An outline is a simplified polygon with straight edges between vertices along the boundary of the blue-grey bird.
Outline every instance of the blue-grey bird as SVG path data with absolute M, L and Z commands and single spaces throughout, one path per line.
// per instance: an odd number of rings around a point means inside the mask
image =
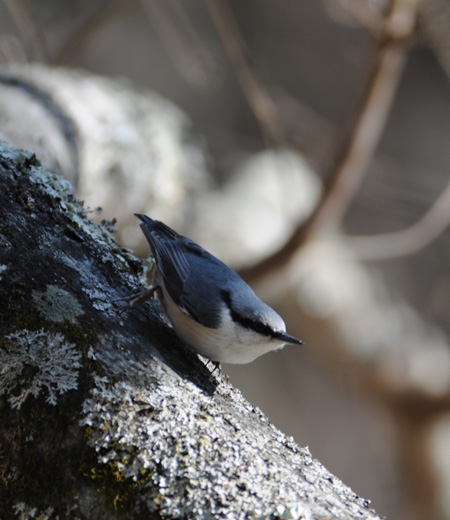
M 212 361 L 239 364 L 247 363 L 270 351 L 280 349 L 287 343 L 301 345 L 302 341 L 287 334 L 284 321 L 273 309 L 259 299 L 247 283 L 234 271 L 190 239 L 180 235 L 163 223 L 140 214 L 135 214 L 143 222 L 139 225 L 150 245 L 156 264 L 154 269 L 151 287 L 139 301 L 149 298 L 155 292 L 165 312 L 177 335 L 194 350 Z

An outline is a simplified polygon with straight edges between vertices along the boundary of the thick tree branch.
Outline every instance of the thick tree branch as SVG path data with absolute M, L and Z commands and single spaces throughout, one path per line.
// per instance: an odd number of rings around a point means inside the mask
M 200 359 L 176 338 L 154 301 L 132 310 L 119 301 L 135 289 L 139 262 L 114 241 L 107 229 L 88 220 L 80 203 L 67 190 L 67 182 L 45 172 L 32 153 L 9 149 L 4 143 L 0 145 L 0 243 L 0 301 L 4 302 L 0 315 L 0 388 L 2 420 L 0 426 L 0 515 L 3 519 L 51 513 L 62 518 L 193 518 L 324 518 L 372 520 L 380 519 L 363 501 L 292 440 L 277 430 L 220 375 L 212 375 Z

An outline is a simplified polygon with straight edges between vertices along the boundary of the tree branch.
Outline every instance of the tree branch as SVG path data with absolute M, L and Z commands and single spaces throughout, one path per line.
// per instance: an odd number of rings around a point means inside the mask
M 327 172 L 325 172 L 325 181 L 321 200 L 307 221 L 299 225 L 285 245 L 278 251 L 258 264 L 242 271 L 242 275 L 246 280 L 253 282 L 269 273 L 286 265 L 302 245 L 313 236 L 339 223 L 362 182 L 366 169 L 372 158 L 382 134 L 402 72 L 408 47 L 409 37 L 414 29 L 418 1 L 394 0 L 385 18 L 386 37 L 376 42 L 370 67 L 362 93 L 361 100 Z
M 119 299 L 136 289 L 136 275 L 140 263 L 114 241 L 108 230 L 89 221 L 82 206 L 67 190 L 67 182 L 46 172 L 31 152 L 10 149 L 4 142 L 0 144 L 0 276 L 0 300 L 4 303 L 0 315 L 0 388 L 2 420 L 0 424 L 0 516 L 6 519 L 49 514 L 66 518 L 242 518 L 247 517 L 320 518 L 381 520 L 368 504 L 327 471 L 318 461 L 271 425 L 266 417 L 243 399 L 219 373 L 215 378 L 195 353 L 181 342 L 161 317 L 161 312 L 154 300 L 132 310 L 120 304 Z
M 27 2 L 23 0 L 3 0 L 3 1 L 15 22 L 26 46 L 28 52 L 31 52 L 34 59 L 40 61 L 49 61 L 49 50 L 44 36 L 44 32 L 29 8 Z
M 425 214 L 425 215 L 414 224 L 404 230 L 388 233 L 370 236 L 351 236 L 343 238 L 354 252 L 358 259 L 367 260 L 381 260 L 400 257 L 416 253 L 430 244 L 444 232 L 448 227 L 450 223 L 450 183 Z
M 279 120 L 277 107 L 259 79 L 250 61 L 246 46 L 230 8 L 226 0 L 205 0 L 207 6 L 225 51 L 234 67 L 237 78 L 243 92 L 260 126 L 264 139 L 268 145 L 281 145 L 285 140 L 283 130 Z

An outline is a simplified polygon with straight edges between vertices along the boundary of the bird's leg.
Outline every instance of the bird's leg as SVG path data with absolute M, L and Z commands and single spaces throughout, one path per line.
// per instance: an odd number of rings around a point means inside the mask
M 124 301 L 128 303 L 128 306 L 132 308 L 136 307 L 140 305 L 152 297 L 159 286 L 156 282 L 154 284 L 156 263 L 153 263 L 152 267 L 148 272 L 147 276 L 151 281 L 151 287 L 143 291 L 138 291 L 126 297 L 120 299 L 120 301 Z
M 116 301 L 121 302 L 126 302 L 127 306 L 119 310 L 119 314 L 121 315 L 125 312 L 127 308 L 132 308 L 136 307 L 140 305 L 153 296 L 154 292 L 158 289 L 158 286 L 153 286 L 148 289 L 144 291 L 135 292 L 128 296 L 120 298 Z
M 123 301 L 127 301 L 128 305 L 132 308 L 136 307 L 140 305 L 152 297 L 159 286 L 155 285 L 144 291 L 140 291 L 122 299 Z

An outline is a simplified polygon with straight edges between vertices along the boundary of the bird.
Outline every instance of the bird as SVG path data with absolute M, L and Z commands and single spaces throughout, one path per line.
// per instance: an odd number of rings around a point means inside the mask
M 179 234 L 161 221 L 154 220 L 143 214 L 134 214 L 141 222 L 140 226 L 148 242 L 155 261 L 150 288 L 133 302 L 133 306 L 141 303 L 156 294 L 164 312 L 178 337 L 200 355 L 216 363 L 242 364 L 251 362 L 260 356 L 271 351 L 281 349 L 285 344 L 302 345 L 302 341 L 286 333 L 286 326 L 280 315 L 268 305 L 259 299 L 251 287 L 231 268 L 190 239 Z

